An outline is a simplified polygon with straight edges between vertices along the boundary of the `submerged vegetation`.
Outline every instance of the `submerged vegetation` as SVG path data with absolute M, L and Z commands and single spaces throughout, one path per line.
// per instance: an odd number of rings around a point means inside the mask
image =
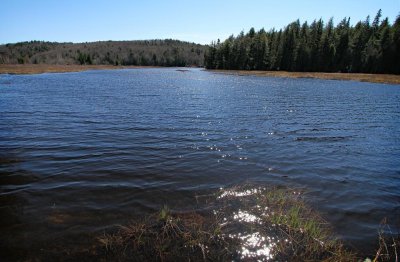
M 173 212 L 166 207 L 162 208 L 160 212 L 149 217 L 143 221 L 136 221 L 126 226 L 121 226 L 117 233 L 105 235 L 99 238 L 105 256 L 109 259 L 143 261 L 143 260 L 162 261 L 186 260 L 193 261 L 230 261 L 234 260 L 261 261 L 357 261 L 356 255 L 346 250 L 341 242 L 335 238 L 327 223 L 304 203 L 300 193 L 284 189 L 273 189 L 242 187 L 236 187 L 226 190 L 222 190 L 217 196 L 215 201 L 209 203 L 210 207 L 209 211 L 184 213 Z
M 246 35 L 243 31 L 237 36 L 231 36 L 223 42 L 218 41 L 211 44 L 205 58 L 205 66 L 210 69 L 261 70 L 276 70 L 306 72 L 341 72 L 364 73 L 383 73 L 400 74 L 400 16 L 390 25 L 388 18 L 383 19 L 380 9 L 371 23 L 369 15 L 364 21 L 360 21 L 353 26 L 350 25 L 350 18 L 344 18 L 335 27 L 332 18 L 326 23 L 321 19 L 315 20 L 310 24 L 306 22 L 302 23 L 298 20 L 278 31 L 274 29 L 268 32 L 262 29 L 257 32 L 252 27 Z
M 381 221 L 381 226 L 378 233 L 379 235 L 378 243 L 379 248 L 378 248 L 374 257 L 372 261 L 376 262 L 377 261 L 394 261 L 398 262 L 400 258 L 400 233 L 394 233 L 391 228 L 388 224 L 386 218 Z
M 142 221 L 135 221 L 125 226 L 121 226 L 117 233 L 105 234 L 98 238 L 100 244 L 99 253 L 108 260 L 129 261 L 229 261 L 375 261 L 398 261 L 398 253 L 400 246 L 400 238 L 391 232 L 385 220 L 379 233 L 379 246 L 376 252 L 371 251 L 370 258 L 361 257 L 354 252 L 347 249 L 341 241 L 336 238 L 328 223 L 305 203 L 301 192 L 287 189 L 271 188 L 256 188 L 249 186 L 241 186 L 222 190 L 216 195 L 206 201 L 209 208 L 201 212 L 190 212 L 186 213 L 174 212 L 165 206 L 157 213 L 150 216 Z

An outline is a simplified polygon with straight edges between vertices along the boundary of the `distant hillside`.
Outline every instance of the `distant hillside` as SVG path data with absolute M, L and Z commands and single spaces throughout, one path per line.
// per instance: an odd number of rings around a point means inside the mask
M 204 54 L 206 46 L 198 44 L 167 39 L 169 40 L 118 41 L 108 41 L 84 43 L 63 43 L 38 41 L 24 42 L 13 44 L 0 45 L 0 64 L 83 64 L 106 65 L 131 65 L 154 66 L 203 66 Z

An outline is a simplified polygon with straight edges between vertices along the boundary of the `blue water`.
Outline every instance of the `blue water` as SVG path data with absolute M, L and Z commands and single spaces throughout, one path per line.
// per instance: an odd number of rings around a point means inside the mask
M 194 69 L 184 72 L 171 69 L 136 69 L 93 71 L 74 73 L 30 75 L 0 75 L 0 234 L 0 254 L 15 259 L 51 253 L 49 245 L 56 242 L 64 246 L 79 246 L 114 226 L 156 211 L 165 204 L 179 211 L 202 209 L 195 200 L 198 195 L 211 194 L 217 189 L 247 183 L 268 186 L 281 186 L 300 189 L 305 192 L 305 200 L 333 225 L 335 232 L 348 246 L 365 251 L 374 247 L 380 221 L 386 217 L 393 227 L 400 224 L 400 86 L 359 82 L 225 75 Z

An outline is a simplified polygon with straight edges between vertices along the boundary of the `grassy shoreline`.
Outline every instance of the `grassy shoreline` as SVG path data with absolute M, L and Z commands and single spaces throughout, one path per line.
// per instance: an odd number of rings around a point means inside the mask
M 60 65 L 38 64 L 0 64 L 0 74 L 30 74 L 53 73 L 77 72 L 91 70 L 108 70 L 112 69 L 145 68 L 154 68 L 154 66 L 125 66 L 103 65 Z
M 256 188 L 244 185 L 221 190 L 207 203 L 214 208 L 201 212 L 172 212 L 166 205 L 158 212 L 143 220 L 133 221 L 129 225 L 120 226 L 118 231 L 114 233 L 101 235 L 98 239 L 100 246 L 99 253 L 111 260 L 120 261 L 129 261 L 134 257 L 134 261 L 172 261 L 176 260 L 205 261 L 352 261 L 359 260 L 356 255 L 344 247 L 342 242 L 335 237 L 328 224 L 314 211 L 307 206 L 298 193 L 287 189 L 265 188 Z
M 384 74 L 375 74 L 353 73 L 334 73 L 312 72 L 298 72 L 276 71 L 257 71 L 235 70 L 209 70 L 209 71 L 218 73 L 240 75 L 249 75 L 267 77 L 297 78 L 313 78 L 331 80 L 350 80 L 355 81 L 376 83 L 395 84 L 400 84 L 400 75 Z
M 317 211 L 310 208 L 300 191 L 287 188 L 272 188 L 254 187 L 250 185 L 243 185 L 222 189 L 213 197 L 206 199 L 207 206 L 211 207 L 198 212 L 194 211 L 184 212 L 174 212 L 165 206 L 158 212 L 142 220 L 132 220 L 129 224 L 121 226 L 112 233 L 104 234 L 98 237 L 97 255 L 115 261 L 142 261 L 173 261 L 177 260 L 204 261 L 341 261 L 385 262 L 398 260 L 398 254 L 399 240 L 398 235 L 390 235 L 391 230 L 385 219 L 382 223 L 379 232 L 379 242 L 376 250 L 370 250 L 369 254 L 361 254 L 345 245 L 335 234 L 331 226 Z
M 206 70 L 208 71 L 218 73 L 238 75 L 250 75 L 266 77 L 298 78 L 313 78 L 331 80 L 350 80 L 355 81 L 376 83 L 395 84 L 400 84 L 400 75 L 382 74 L 347 73 L 333 73 L 311 72 L 298 72 L 276 71 L 257 71 L 235 70 Z M 129 69 L 140 68 L 155 68 L 155 66 L 125 66 L 103 65 L 60 65 L 38 64 L 0 64 L 0 74 L 29 74 L 52 73 L 77 72 L 91 70 Z

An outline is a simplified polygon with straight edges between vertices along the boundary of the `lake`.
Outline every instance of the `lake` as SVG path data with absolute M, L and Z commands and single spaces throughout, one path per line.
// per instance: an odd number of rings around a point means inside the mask
M 28 75 L 0 75 L 0 255 L 11 260 L 58 253 L 53 246 L 67 246 L 73 249 L 90 244 L 96 236 L 128 222 L 155 212 L 165 205 L 177 211 L 190 211 L 204 208 L 195 200 L 200 196 L 212 194 L 221 188 L 245 184 L 294 188 L 302 191 L 307 202 L 332 224 L 334 231 L 348 246 L 367 253 L 375 248 L 380 220 L 386 217 L 394 230 L 400 223 L 400 86 L 344 81 L 243 76 L 218 74 L 198 69 L 179 71 L 175 68 L 162 69 L 137 69 L 90 71 L 75 73 Z

